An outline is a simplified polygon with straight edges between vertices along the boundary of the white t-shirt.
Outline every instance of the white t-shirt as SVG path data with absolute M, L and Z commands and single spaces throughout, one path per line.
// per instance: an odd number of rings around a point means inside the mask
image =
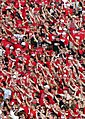
M 14 34 L 15 37 L 19 39 L 17 40 L 22 40 L 22 39 L 25 35 L 24 34 L 20 35 L 22 34 Z
M 3 88 L 4 94 L 4 99 L 6 99 L 10 96 L 11 96 L 12 93 L 10 89 Z
M 14 115 L 14 114 L 13 110 L 10 110 L 10 117 L 12 117 L 12 119 L 19 119 L 19 117 Z

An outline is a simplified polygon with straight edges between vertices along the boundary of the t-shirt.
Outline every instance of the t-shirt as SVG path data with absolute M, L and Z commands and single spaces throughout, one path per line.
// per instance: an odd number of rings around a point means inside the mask
M 4 99 L 10 98 L 8 97 L 11 96 L 11 92 L 12 93 L 10 89 L 3 88 L 4 94 Z

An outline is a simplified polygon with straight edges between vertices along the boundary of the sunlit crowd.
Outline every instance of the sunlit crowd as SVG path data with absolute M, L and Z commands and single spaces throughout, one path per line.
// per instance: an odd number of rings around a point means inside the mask
M 85 119 L 85 0 L 0 0 L 0 119 Z

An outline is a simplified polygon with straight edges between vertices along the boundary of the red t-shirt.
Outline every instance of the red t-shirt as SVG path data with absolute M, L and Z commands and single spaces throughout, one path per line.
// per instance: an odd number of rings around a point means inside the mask
M 36 110 L 31 109 L 30 112 L 30 114 L 31 116 L 36 118 Z

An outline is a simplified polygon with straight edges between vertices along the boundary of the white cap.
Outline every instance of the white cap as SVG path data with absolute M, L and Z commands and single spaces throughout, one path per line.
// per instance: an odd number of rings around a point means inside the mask
M 24 109 L 20 107 L 18 111 L 19 112 L 24 110 Z
M 10 48 L 11 50 L 15 48 L 13 47 L 12 45 Z
M 62 32 L 62 35 L 66 35 L 66 32 Z
M 35 56 L 35 54 L 32 54 L 32 56 Z
M 9 7 L 8 5 L 6 9 L 11 9 L 10 5 Z
M 69 56 L 68 59 L 72 60 L 74 58 L 71 56 Z
M 68 7 L 70 7 L 70 4 L 67 4 Z
M 65 74 L 62 76 L 67 77 L 67 75 Z
M 63 28 L 64 31 L 67 31 L 67 28 Z
M 24 76 L 23 79 L 26 79 L 26 76 Z
M 13 75 L 14 80 L 16 77 L 16 75 Z
M 15 50 L 19 51 L 22 49 L 18 48 Z
M 62 19 L 59 21 L 64 22 L 64 20 Z
M 25 46 L 27 44 L 24 42 L 22 42 L 21 45 Z
M 50 86 L 48 85 L 43 86 L 48 89 L 50 89 Z
M 53 37 L 52 35 L 52 39 L 55 39 L 54 35 Z
M 60 40 L 63 42 L 66 40 L 62 39 Z
M 59 30 L 62 30 L 62 27 L 59 26 Z
M 76 18 L 76 16 L 74 15 L 71 17 Z
M 79 38 L 81 37 L 77 36 L 74 38 L 81 39 Z

